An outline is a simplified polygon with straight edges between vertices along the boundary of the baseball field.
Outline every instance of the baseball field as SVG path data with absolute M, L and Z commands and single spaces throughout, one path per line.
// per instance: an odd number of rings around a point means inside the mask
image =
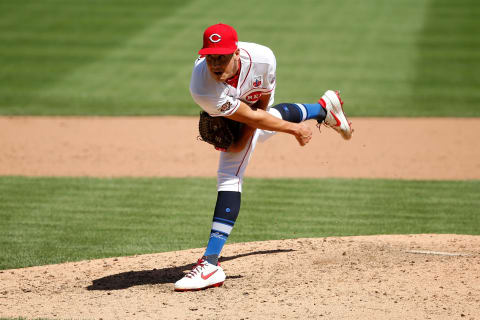
M 480 319 L 480 76 L 480 4 L 475 0 L 330 1 L 247 1 L 219 4 L 210 0 L 185 1 L 161 0 L 16 1 L 2 0 L 0 10 L 0 319 L 467 319 Z M 240 215 L 219 261 L 228 276 L 223 287 L 196 292 L 174 293 L 173 284 L 200 258 L 209 235 L 216 196 L 216 170 L 219 152 L 197 139 L 198 110 L 188 92 L 190 74 L 204 27 L 219 21 L 236 27 L 240 40 L 261 43 L 270 47 L 277 56 L 276 102 L 315 102 L 326 89 L 340 89 L 355 130 L 352 141 L 343 141 L 333 130 L 323 127 L 306 147 L 299 147 L 293 137 L 279 134 L 258 146 L 246 172 Z

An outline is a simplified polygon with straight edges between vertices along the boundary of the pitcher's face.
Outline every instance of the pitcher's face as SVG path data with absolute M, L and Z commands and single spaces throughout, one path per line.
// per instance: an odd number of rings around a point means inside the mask
M 209 55 L 206 55 L 206 60 L 208 68 L 214 79 L 219 82 L 224 82 L 235 75 L 238 69 L 238 61 L 240 57 L 239 54 L 239 50 L 238 50 L 232 54 L 224 55 L 217 55 L 213 54 Z

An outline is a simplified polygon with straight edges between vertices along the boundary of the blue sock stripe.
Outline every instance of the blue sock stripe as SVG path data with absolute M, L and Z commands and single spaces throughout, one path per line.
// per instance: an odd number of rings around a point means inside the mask
M 227 191 L 219 191 L 217 196 L 210 236 L 205 253 L 205 256 L 219 256 L 223 247 L 227 240 L 234 226 L 235 222 L 240 210 L 241 196 L 241 192 Z
M 213 229 L 211 229 L 211 234 L 213 233 L 217 233 L 222 235 L 228 238 L 229 234 Z
M 306 108 L 308 107 L 304 105 L 306 104 L 301 104 L 305 107 L 306 113 L 306 115 L 305 120 L 311 119 L 309 117 L 309 108 Z
M 217 221 L 217 222 L 222 223 L 229 224 L 227 225 L 233 226 L 235 222 L 230 220 L 220 218 L 216 217 L 215 218 L 214 216 L 213 221 Z
M 308 118 L 309 113 L 308 108 L 305 107 L 305 105 L 298 103 L 293 104 L 296 106 L 300 113 L 302 117 L 301 121 L 304 121 L 310 118 Z
M 306 113 L 306 114 L 305 120 L 312 119 L 308 116 L 310 115 L 309 108 L 306 107 L 305 104 L 301 104 L 305 107 Z
M 228 236 L 225 235 L 220 232 L 215 232 L 212 230 L 210 237 L 209 242 L 204 255 L 206 256 L 213 255 L 219 255 L 226 241 Z
M 323 113 L 324 113 L 323 107 L 318 103 L 312 104 L 307 104 L 303 103 L 302 105 L 304 106 L 307 111 L 307 116 L 306 120 L 311 119 L 317 119 Z

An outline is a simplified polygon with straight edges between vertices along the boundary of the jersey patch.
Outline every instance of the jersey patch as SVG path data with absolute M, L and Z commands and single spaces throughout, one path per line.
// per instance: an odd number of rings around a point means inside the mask
M 230 110 L 232 106 L 232 103 L 228 101 L 226 102 L 221 106 L 219 110 L 220 112 L 224 112 Z
M 261 86 L 263 81 L 263 77 L 264 76 L 261 75 L 253 77 L 253 81 L 252 84 L 254 88 L 257 88 Z

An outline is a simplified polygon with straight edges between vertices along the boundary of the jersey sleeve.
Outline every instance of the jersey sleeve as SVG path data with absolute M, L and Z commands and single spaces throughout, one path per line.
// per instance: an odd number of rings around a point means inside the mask
M 268 90 L 272 90 L 275 88 L 276 84 L 276 60 L 275 56 L 271 50 L 269 48 L 267 55 L 269 62 L 267 71 L 266 84 Z
M 228 116 L 233 114 L 237 110 L 240 105 L 240 100 L 232 97 L 225 94 L 216 95 L 212 94 L 208 94 L 200 95 L 202 94 L 197 94 L 191 91 L 192 97 L 197 104 L 211 116 Z

